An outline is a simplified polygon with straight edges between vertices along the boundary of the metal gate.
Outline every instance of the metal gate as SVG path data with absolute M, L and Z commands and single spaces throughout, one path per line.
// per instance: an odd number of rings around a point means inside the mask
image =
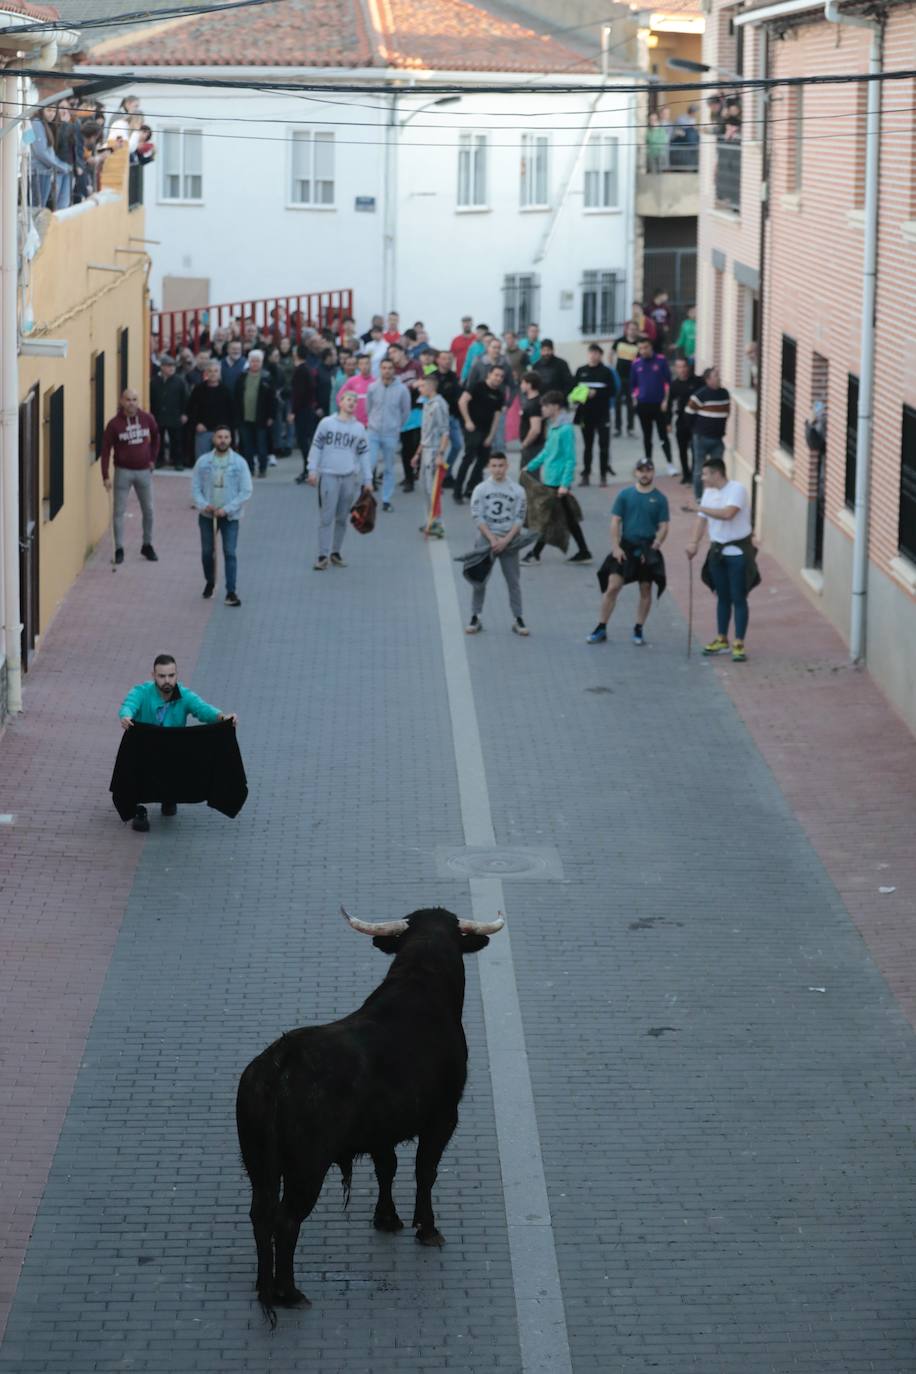
M 644 253 L 644 304 L 648 310 L 654 290 L 666 290 L 669 295 L 669 307 L 673 316 L 672 339 L 676 337 L 688 307 L 696 303 L 697 251 L 695 247 L 675 249 L 665 248 L 646 249 Z

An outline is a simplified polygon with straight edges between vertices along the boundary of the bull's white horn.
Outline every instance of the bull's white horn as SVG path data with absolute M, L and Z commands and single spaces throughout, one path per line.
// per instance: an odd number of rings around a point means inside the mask
M 480 923 L 468 920 L 459 920 L 459 929 L 462 934 L 492 935 L 501 931 L 506 922 L 500 912 L 495 921 Z
M 341 904 L 340 911 L 342 916 L 355 931 L 371 936 L 398 936 L 404 934 L 409 928 L 407 920 L 398 920 L 378 922 L 367 922 L 352 917 Z

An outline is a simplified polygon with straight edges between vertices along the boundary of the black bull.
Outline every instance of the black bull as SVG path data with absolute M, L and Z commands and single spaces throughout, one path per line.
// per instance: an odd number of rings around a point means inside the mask
M 374 1215 L 375 1229 L 392 1232 L 403 1229 L 392 1196 L 397 1143 L 416 1138 L 416 1198 L 412 1224 L 420 1244 L 440 1247 L 445 1241 L 435 1224 L 431 1195 L 441 1157 L 455 1129 L 467 1071 L 467 1046 L 462 1024 L 465 981 L 462 956 L 482 950 L 504 922 L 482 924 L 461 920 L 442 908 L 418 910 L 399 922 L 367 923 L 342 913 L 354 929 L 372 936 L 375 947 L 395 957 L 386 977 L 357 1011 L 328 1025 L 302 1028 L 284 1034 L 249 1064 L 242 1074 L 237 1097 L 237 1126 L 243 1160 L 252 1186 L 251 1218 L 257 1249 L 257 1294 L 266 1314 L 274 1320 L 273 1306 L 292 1306 L 309 1301 L 294 1285 L 294 1255 L 301 1224 L 314 1207 L 330 1166 L 337 1164 L 348 1193 L 355 1156 L 371 1155 L 379 1189 Z

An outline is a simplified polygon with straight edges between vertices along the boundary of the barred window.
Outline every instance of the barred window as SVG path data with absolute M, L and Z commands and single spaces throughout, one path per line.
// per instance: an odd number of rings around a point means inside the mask
M 622 317 L 621 295 L 624 287 L 624 273 L 615 271 L 584 271 L 581 286 L 582 294 L 580 330 L 582 334 L 592 336 L 612 334 L 621 325 Z
M 504 299 L 503 318 L 503 329 L 522 334 L 530 323 L 536 322 L 538 318 L 538 302 L 539 284 L 535 274 L 508 274 L 504 277 L 503 288 Z

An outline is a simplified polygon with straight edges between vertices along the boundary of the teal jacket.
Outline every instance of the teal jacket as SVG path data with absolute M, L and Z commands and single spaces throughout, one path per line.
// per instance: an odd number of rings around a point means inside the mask
M 569 412 L 563 411 L 549 427 L 546 441 L 542 450 L 526 467 L 527 472 L 534 472 L 543 465 L 542 479 L 545 485 L 552 487 L 572 487 L 576 468 L 576 448 L 572 418 Z
M 165 727 L 184 727 L 190 714 L 205 725 L 218 722 L 221 712 L 178 682 L 176 698 L 165 704 L 153 680 L 135 685 L 125 698 L 119 712 L 120 717 L 131 717 L 136 723 L 154 726 L 160 724 Z M 165 709 L 160 723 L 156 710 L 164 705 Z

